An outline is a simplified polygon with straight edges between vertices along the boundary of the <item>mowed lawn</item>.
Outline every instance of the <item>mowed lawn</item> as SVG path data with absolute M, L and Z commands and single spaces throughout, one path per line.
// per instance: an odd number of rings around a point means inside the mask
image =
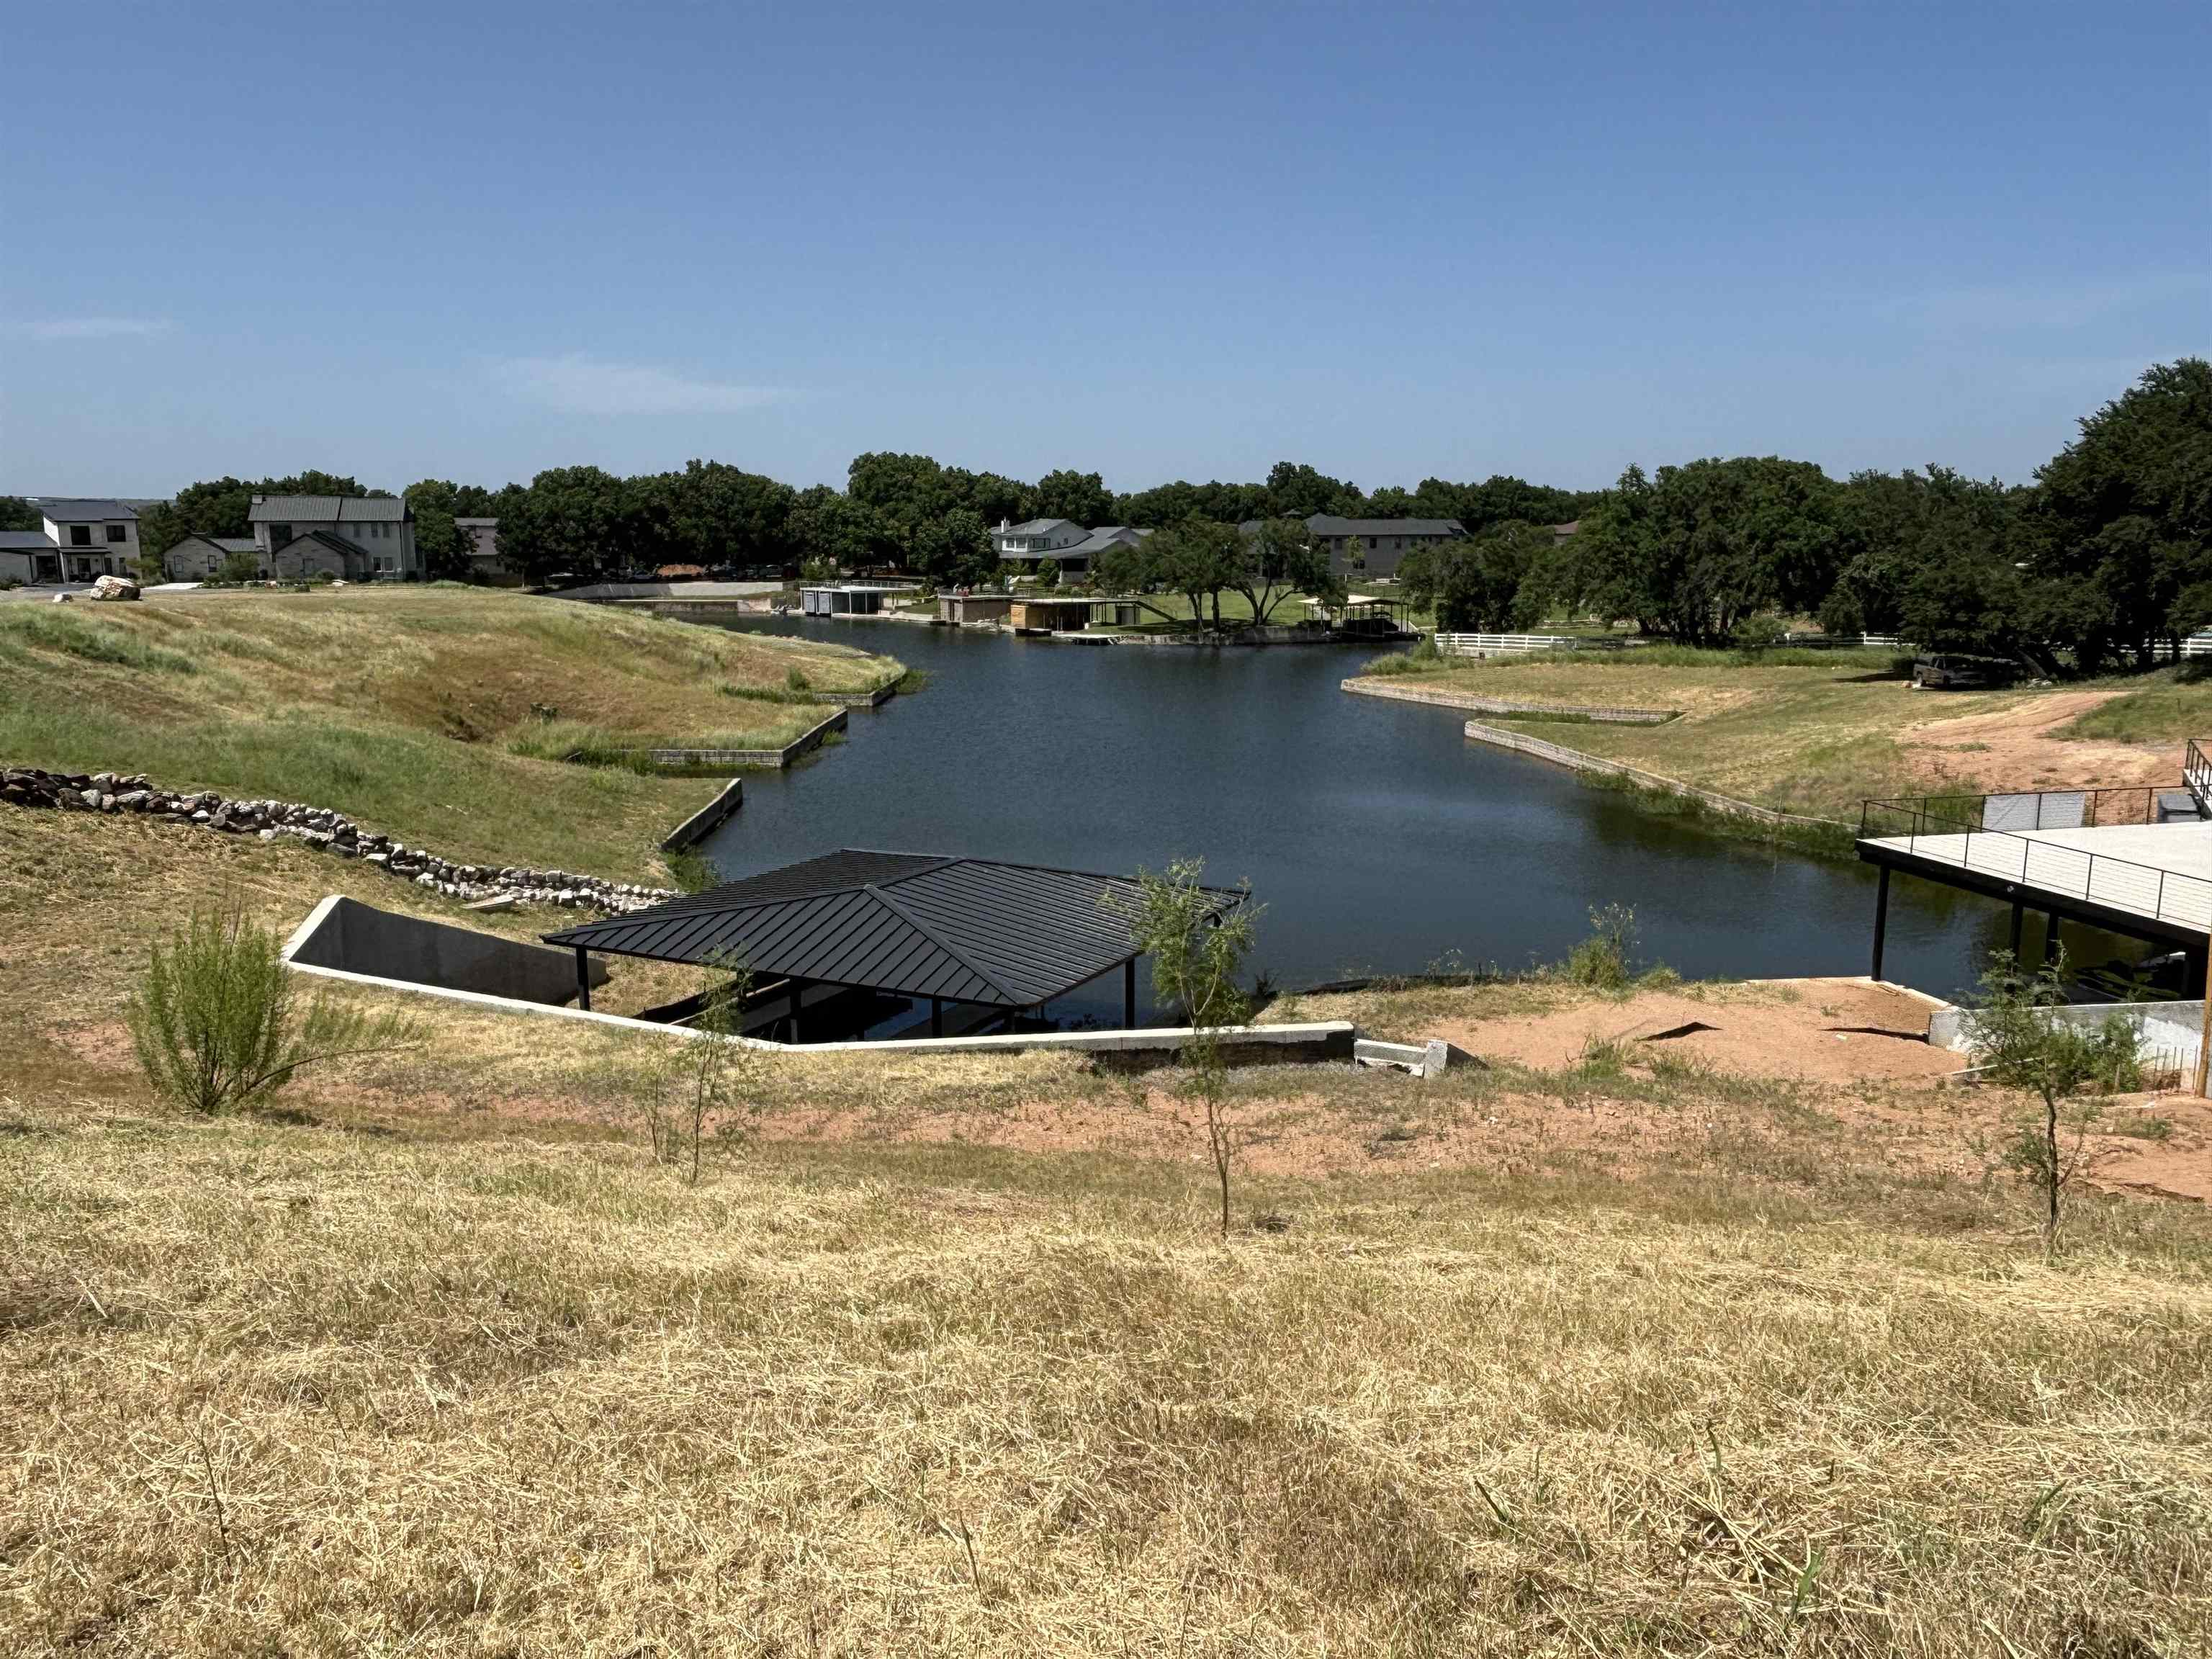
M 1732 796 L 1798 813 L 1856 823 L 1862 799 L 2081 784 L 2179 783 L 2183 738 L 2212 729 L 2212 683 L 2179 682 L 2172 672 L 2066 686 L 1981 691 L 1913 691 L 1905 662 L 1893 653 L 1783 651 L 1741 653 L 1659 646 L 1605 653 L 1445 660 L 1395 683 L 1535 703 L 1677 710 L 1680 719 L 1650 726 L 1528 720 L 1515 728 Z
M 0 905 L 12 976 L 0 1018 L 0 1652 L 46 1655 L 1087 1654 L 2185 1655 L 2212 1646 L 2212 1229 L 2203 1206 L 2117 1193 L 2081 1194 L 2055 1263 L 2038 1249 L 2033 1204 L 1995 1153 L 2024 1103 L 1900 1083 L 1808 1083 L 1590 1049 L 1559 1071 L 1501 1058 L 1426 1081 L 1340 1066 L 1237 1072 L 1229 1109 L 1245 1134 L 1228 1242 L 1215 1237 L 1202 1128 L 1180 1075 L 1100 1071 L 1072 1056 L 777 1060 L 711 1127 L 698 1187 L 649 1158 L 641 1107 L 665 1040 L 422 1001 L 419 1049 L 307 1076 L 270 1115 L 190 1121 L 146 1094 L 118 1019 L 144 947 L 189 896 L 228 890 L 275 925 L 369 871 L 170 825 L 0 809 Z M 1541 984 L 1364 994 L 1362 1022 L 1394 1037 L 1522 1019 L 1589 994 Z M 1784 994 L 1738 986 L 1706 992 L 1720 1027 Z
M 712 793 L 712 784 L 562 763 L 572 749 L 662 744 L 751 748 L 778 747 L 833 712 L 811 692 L 866 690 L 900 677 L 900 664 L 846 647 L 751 635 L 498 591 L 385 587 L 303 594 L 256 592 L 164 596 L 135 605 L 0 605 L 0 762 L 82 771 L 144 772 L 167 786 L 309 802 L 347 812 L 370 828 L 465 860 L 556 866 L 618 878 L 653 876 L 660 836 Z

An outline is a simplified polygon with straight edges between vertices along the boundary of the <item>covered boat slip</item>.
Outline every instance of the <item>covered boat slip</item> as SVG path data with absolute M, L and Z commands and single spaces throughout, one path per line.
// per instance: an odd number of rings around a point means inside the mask
M 2072 920 L 2148 942 L 2180 947 L 2190 961 L 2190 989 L 2201 993 L 2212 918 L 2212 822 L 2207 822 L 2193 777 L 2185 789 L 2071 790 L 1864 803 L 1857 856 L 1881 870 L 1872 956 L 1872 976 L 1881 977 L 1889 881 L 1894 871 L 2007 901 L 2012 905 L 2011 945 L 2017 956 L 2025 911 L 2047 913 L 2046 955 L 2056 951 L 2059 922 Z
M 1129 919 L 1141 887 L 1127 877 L 932 854 L 843 849 L 636 912 L 544 935 L 547 943 L 574 951 L 580 988 L 594 953 L 741 969 L 750 977 L 744 1028 L 754 1035 L 778 1031 L 786 1042 L 837 1040 L 879 1025 L 905 1006 L 927 1004 L 929 1036 L 1038 1017 L 1047 1003 L 1121 969 L 1124 1026 L 1136 1024 L 1135 963 L 1139 955 Z M 1242 902 L 1242 892 L 1207 889 L 1215 915 Z M 685 1005 L 657 1011 L 665 1019 L 686 1018 Z

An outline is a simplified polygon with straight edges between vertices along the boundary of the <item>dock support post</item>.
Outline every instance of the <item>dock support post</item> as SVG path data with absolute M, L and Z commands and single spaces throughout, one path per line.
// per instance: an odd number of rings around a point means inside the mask
M 932 996 L 931 1000 L 931 1036 L 940 1038 L 943 1035 L 943 1006 L 941 998 Z
M 2011 906 L 2009 923 L 2008 954 L 2015 968 L 2020 964 L 2024 914 L 2024 904 L 2017 900 Z
M 591 1008 L 591 985 L 589 969 L 588 951 L 580 945 L 574 951 L 577 975 L 578 1004 L 580 1010 L 588 1012 Z
M 1135 979 L 1135 959 L 1132 958 L 1124 963 L 1124 1029 L 1133 1029 L 1135 1024 L 1136 1002 Z
M 1891 870 L 1885 864 L 1879 868 L 1876 913 L 1874 929 L 1870 977 L 1878 981 L 1882 980 L 1886 938 L 1887 913 L 1889 896 Z
M 795 1045 L 799 1040 L 799 1023 L 802 988 L 801 982 L 794 979 L 790 981 L 788 1000 L 789 1041 Z
M 2044 964 L 2048 967 L 2057 963 L 2061 954 L 2060 917 L 2057 909 L 2048 912 L 2043 953 Z

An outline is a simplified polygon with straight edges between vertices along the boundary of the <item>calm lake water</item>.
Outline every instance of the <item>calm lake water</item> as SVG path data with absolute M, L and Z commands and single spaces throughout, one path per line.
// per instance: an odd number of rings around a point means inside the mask
M 1695 977 L 1865 974 L 1876 885 L 1871 868 L 1774 852 L 1677 826 L 1551 765 L 1468 743 L 1457 712 L 1353 696 L 1338 689 L 1372 647 L 1202 648 L 1091 647 L 903 624 L 765 620 L 742 627 L 835 640 L 891 653 L 929 675 L 924 690 L 851 715 L 848 741 L 784 774 L 748 775 L 744 805 L 704 849 L 731 878 L 842 847 L 960 854 L 1118 873 L 1202 855 L 1210 883 L 1249 879 L 1264 910 L 1253 965 L 1286 989 L 1357 974 L 1492 963 L 1509 969 L 1560 959 L 1588 931 L 1590 908 L 1614 902 L 1635 907 L 1643 957 Z M 1886 975 L 1945 997 L 1970 986 L 2004 936 L 2008 912 L 1997 903 L 1905 878 L 1893 884 Z M 1119 1023 L 1119 983 L 1054 1005 L 1061 1018 Z

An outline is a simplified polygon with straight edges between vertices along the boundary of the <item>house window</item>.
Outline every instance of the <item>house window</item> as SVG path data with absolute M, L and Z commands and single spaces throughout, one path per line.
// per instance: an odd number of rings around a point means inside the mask
M 79 547 L 88 547 L 91 545 L 90 526 L 87 525 L 69 526 L 70 545 Z
M 112 544 L 121 544 L 126 541 L 126 527 L 121 523 L 108 523 L 106 526 L 106 539 Z

